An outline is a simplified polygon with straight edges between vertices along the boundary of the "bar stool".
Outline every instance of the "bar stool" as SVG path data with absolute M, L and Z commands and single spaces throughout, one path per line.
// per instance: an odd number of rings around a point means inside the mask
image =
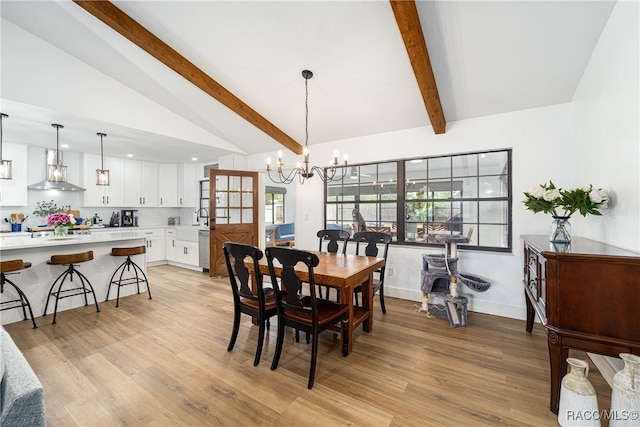
M 56 323 L 57 310 L 59 300 L 65 298 L 80 295 L 84 295 L 85 303 L 86 307 L 88 304 L 87 294 L 92 294 L 97 312 L 100 312 L 95 293 L 93 288 L 90 282 L 84 274 L 77 270 L 76 264 L 93 260 L 93 251 L 64 255 L 52 255 L 47 264 L 52 265 L 64 265 L 68 266 L 66 270 L 56 278 L 49 290 L 47 299 L 44 310 L 43 316 L 47 316 L 47 309 L 51 296 L 55 298 L 54 316 L 52 324 Z M 67 277 L 69 277 L 69 281 L 73 283 L 73 276 L 75 273 L 80 280 L 81 285 L 70 289 L 61 289 Z M 56 284 L 58 285 L 55 291 Z
M 127 285 L 136 284 L 138 294 L 140 294 L 140 283 L 146 283 L 147 291 L 150 299 L 152 299 L 148 281 L 145 273 L 131 258 L 131 256 L 145 254 L 146 252 L 145 245 L 141 246 L 122 248 L 112 248 L 110 255 L 113 256 L 126 256 L 126 260 L 115 270 L 110 280 L 106 300 L 108 302 L 110 289 L 112 284 L 118 286 L 117 292 L 116 307 L 119 307 L 119 302 L 120 288 Z M 125 271 L 131 271 L 132 266 L 135 277 L 122 278 Z M 114 280 L 114 278 L 119 271 L 120 273 L 118 280 Z M 142 276 L 140 278 L 139 272 Z
M 21 307 L 24 315 L 24 320 L 27 320 L 26 307 L 28 308 L 30 314 L 34 329 L 37 327 L 30 303 L 22 290 L 5 276 L 8 274 L 19 274 L 18 271 L 29 268 L 33 265 L 29 262 L 24 262 L 20 259 L 5 261 L 0 262 L 0 293 L 4 293 L 4 286 L 6 282 L 14 288 L 18 295 L 18 299 L 11 300 L 0 302 L 0 311 Z M 4 305 L 10 305 L 5 308 Z

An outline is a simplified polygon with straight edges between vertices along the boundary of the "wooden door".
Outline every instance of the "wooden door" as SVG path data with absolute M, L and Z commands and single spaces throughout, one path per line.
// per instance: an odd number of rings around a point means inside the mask
M 228 276 L 222 248 L 222 243 L 230 241 L 258 246 L 258 223 L 259 219 L 258 202 L 258 172 L 230 170 L 210 169 L 210 196 L 209 203 L 210 221 L 209 225 L 210 231 L 210 276 Z

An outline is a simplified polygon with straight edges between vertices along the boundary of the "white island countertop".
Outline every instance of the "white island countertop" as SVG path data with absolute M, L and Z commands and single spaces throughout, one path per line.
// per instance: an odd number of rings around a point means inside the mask
M 26 237 L 16 237 L 0 240 L 0 251 L 5 250 L 40 248 L 71 245 L 96 243 L 122 241 L 127 240 L 140 239 L 145 237 L 142 231 L 126 230 L 128 231 L 116 231 L 108 233 L 95 233 L 87 235 L 71 235 L 63 238 L 47 237 L 34 238 Z

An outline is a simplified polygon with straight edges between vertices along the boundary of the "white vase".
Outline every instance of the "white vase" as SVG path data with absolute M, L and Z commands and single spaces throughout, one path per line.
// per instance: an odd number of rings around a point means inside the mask
M 561 426 L 577 426 L 584 427 L 601 426 L 596 392 L 593 386 L 588 379 L 589 367 L 586 361 L 573 358 L 566 358 L 570 371 L 563 378 L 561 383 L 560 398 L 558 414 L 558 421 Z
M 611 403 L 611 414 L 609 426 L 613 427 L 628 426 L 632 426 L 637 427 L 640 423 L 639 414 L 640 416 L 640 356 L 628 353 L 621 353 L 620 356 L 624 362 L 624 367 L 614 375 L 613 380 Z

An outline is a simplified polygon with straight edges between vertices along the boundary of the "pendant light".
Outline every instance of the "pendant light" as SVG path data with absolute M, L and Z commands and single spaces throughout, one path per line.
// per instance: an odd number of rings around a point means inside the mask
M 100 132 L 96 135 L 100 136 L 101 154 L 101 168 L 96 170 L 96 185 L 105 186 L 110 186 L 110 171 L 104 169 L 103 141 L 103 137 L 108 136 L 104 133 L 100 133 Z
M 49 190 L 72 191 L 85 191 L 85 188 L 69 183 L 67 177 L 67 167 L 63 163 L 63 154 L 60 150 L 59 145 L 59 129 L 63 128 L 64 126 L 57 124 L 50 125 L 56 129 L 56 150 L 46 150 L 46 178 L 42 181 L 38 182 L 27 187 L 28 189 L 35 190 Z
M 0 179 L 12 179 L 12 160 L 4 160 L 2 156 L 2 122 L 4 118 L 8 117 L 8 115 L 0 112 Z
M 310 161 L 308 145 L 308 117 L 309 113 L 308 104 L 308 80 L 313 77 L 313 72 L 309 70 L 302 70 L 302 76 L 305 80 L 305 146 L 303 151 L 304 159 L 304 167 L 300 163 L 287 174 L 283 173 L 282 151 L 278 151 L 277 169 L 275 178 L 271 174 L 271 159 L 267 159 L 267 166 L 266 171 L 269 177 L 273 182 L 281 184 L 290 184 L 297 175 L 302 185 L 306 179 L 310 179 L 316 174 L 326 183 L 335 180 L 339 181 L 344 179 L 347 173 L 347 155 L 344 156 L 344 164 L 340 173 L 336 174 L 337 170 L 340 166 L 338 162 L 338 152 L 334 152 L 334 157 L 326 169 L 318 166 L 309 166 Z
M 55 164 L 51 163 L 48 163 L 47 168 L 47 180 L 51 182 L 58 183 L 67 182 L 67 167 L 62 164 L 62 154 L 59 149 L 59 129 L 65 126 L 58 124 L 52 124 L 52 127 L 56 128 L 56 143 Z

